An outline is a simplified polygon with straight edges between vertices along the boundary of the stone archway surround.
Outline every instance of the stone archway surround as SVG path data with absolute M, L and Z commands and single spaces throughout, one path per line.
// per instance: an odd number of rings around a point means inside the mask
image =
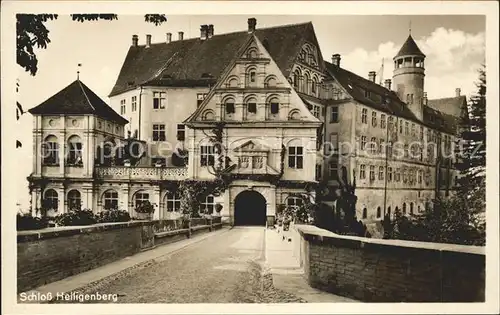
M 231 225 L 234 225 L 235 203 L 235 199 L 238 194 L 244 191 L 249 190 L 253 190 L 261 194 L 266 200 L 266 210 L 267 224 L 270 225 L 274 224 L 276 204 L 276 188 L 269 183 L 265 183 L 250 181 L 236 181 L 231 184 L 224 197 L 224 204 L 229 206 L 229 221 Z

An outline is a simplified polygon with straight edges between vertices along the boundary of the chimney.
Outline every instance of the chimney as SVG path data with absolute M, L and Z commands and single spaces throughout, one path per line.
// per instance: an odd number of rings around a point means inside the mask
M 374 71 L 370 71 L 368 75 L 369 80 L 373 82 L 375 82 L 376 78 L 376 72 Z
M 457 97 L 461 96 L 461 89 L 460 88 L 456 88 L 455 90 L 456 94 L 456 98 Z
M 426 106 L 427 106 L 428 103 L 427 92 L 424 92 L 423 95 L 423 105 Z
M 184 31 L 183 33 L 183 31 L 179 31 L 178 34 L 178 40 L 181 40 L 179 41 L 183 40 Z
M 215 25 L 211 24 L 209 25 L 208 26 L 207 33 L 207 37 L 209 38 L 213 37 L 214 33 L 214 26 Z
M 332 64 L 336 66 L 340 67 L 340 62 L 341 58 L 340 54 L 333 54 L 332 57 Z
M 202 40 L 206 40 L 207 38 L 208 25 L 201 25 L 200 28 L 200 39 Z
M 137 47 L 138 45 L 138 35 L 133 35 L 132 38 L 132 45 L 133 47 Z
M 387 79 L 383 82 L 385 83 L 384 85 L 386 89 L 391 90 L 391 79 Z
M 151 41 L 152 35 L 148 34 L 146 36 L 146 48 L 149 48 L 151 45 Z
M 249 33 L 253 33 L 256 29 L 256 19 L 254 18 L 249 18 L 248 21 L 248 31 Z
M 172 34 L 170 33 L 166 33 L 166 43 L 170 43 L 172 39 Z

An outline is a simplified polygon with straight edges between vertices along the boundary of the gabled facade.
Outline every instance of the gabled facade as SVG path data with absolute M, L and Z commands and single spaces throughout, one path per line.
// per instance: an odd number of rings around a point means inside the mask
M 322 183 L 327 187 L 318 200 L 335 207 L 335 190 L 349 184 L 356 184 L 357 217 L 373 227 L 386 215 L 392 215 L 397 209 L 409 215 L 423 211 L 429 201 L 439 195 L 448 196 L 452 191 L 455 176 L 450 160 L 434 148 L 443 147 L 449 152 L 456 135 L 456 121 L 466 108 L 466 98 L 458 94 L 448 99 L 428 100 L 425 91 L 424 55 L 410 35 L 394 60 L 394 78 L 378 85 L 374 71 L 364 78 L 342 68 L 340 55 L 334 54 L 330 63 L 324 60 L 311 23 L 289 25 L 259 29 L 255 19 L 249 18 L 247 31 L 215 35 L 213 25 L 201 25 L 199 38 L 184 39 L 182 31 L 176 41 L 169 32 L 164 43 L 152 43 L 149 34 L 144 45 L 139 45 L 135 35 L 115 84 L 109 96 L 113 114 L 107 110 L 94 111 L 85 103 L 81 111 L 67 110 L 72 106 L 44 105 L 33 109 L 37 139 L 45 139 L 54 128 L 61 132 L 61 127 L 40 127 L 57 115 L 66 128 L 64 140 L 73 121 L 69 115 L 81 114 L 94 123 L 82 124 L 95 143 L 112 138 L 126 142 L 132 139 L 141 143 L 140 149 L 149 153 L 134 160 L 112 159 L 111 163 L 83 163 L 84 171 L 70 180 L 40 166 L 40 159 L 36 158 L 32 183 L 44 182 L 46 186 L 35 184 L 34 200 L 44 199 L 44 193 L 50 185 L 56 185 L 58 194 L 66 196 L 57 208 L 62 212 L 69 209 L 65 202 L 70 184 L 87 190 L 84 205 L 97 211 L 110 207 L 128 210 L 134 218 L 135 207 L 147 199 L 157 207 L 153 218 L 174 218 L 179 216 L 180 193 L 169 183 L 183 181 L 212 181 L 222 175 L 230 179 L 228 188 L 220 195 L 210 195 L 199 201 L 202 211 L 212 212 L 218 202 L 223 206 L 221 215 L 234 224 L 257 224 L 272 223 L 277 208 L 282 205 L 295 206 L 301 202 L 295 193 L 305 193 L 311 184 Z M 105 127 L 109 123 L 121 127 L 119 134 L 100 133 L 99 118 Z M 91 96 L 89 103 L 105 103 Z M 378 236 L 376 228 L 371 228 L 373 236 Z

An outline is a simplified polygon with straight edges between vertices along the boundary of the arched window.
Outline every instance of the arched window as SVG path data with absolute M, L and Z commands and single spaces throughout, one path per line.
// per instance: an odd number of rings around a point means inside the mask
M 254 59 L 258 57 L 257 48 L 253 47 L 249 49 L 247 53 L 247 58 L 252 59 Z
M 301 75 L 300 71 L 298 68 L 293 74 L 293 84 L 294 88 L 298 90 L 299 88 L 299 83 Z
M 365 219 L 367 218 L 367 208 L 365 208 L 363 209 L 362 218 Z
M 235 113 L 235 102 L 233 98 L 229 98 L 225 100 L 224 105 L 226 114 L 231 114 Z
M 406 203 L 403 203 L 403 214 L 406 214 Z
M 311 89 L 311 93 L 314 95 L 316 95 L 317 91 L 317 83 L 318 85 L 317 80 L 315 76 L 312 81 Z
M 208 110 L 204 111 L 202 116 L 202 120 L 209 121 L 211 121 L 215 119 L 215 116 L 213 111 L 211 110 Z
M 42 148 L 41 146 L 42 152 L 42 161 L 44 165 L 58 165 L 59 163 L 59 146 L 57 137 L 51 135 L 47 137 L 46 136 L 44 143 L 42 143 Z
M 248 113 L 251 114 L 256 114 L 257 112 L 257 101 L 255 98 L 251 97 L 246 100 L 246 108 Z
M 149 201 L 149 193 L 147 193 L 142 191 L 135 193 L 135 206 L 136 208 L 148 201 Z
M 104 202 L 104 209 L 108 210 L 113 209 L 117 209 L 118 207 L 118 194 L 116 191 L 112 190 L 109 190 L 105 192 L 103 196 Z
M 394 218 L 399 211 L 399 209 L 396 205 L 395 209 Z
M 270 98 L 268 102 L 270 111 L 270 113 L 274 115 L 279 113 L 279 99 L 276 97 L 272 97 L 274 98 Z
M 205 198 L 200 204 L 200 209 L 202 213 L 211 214 L 213 213 L 215 205 L 214 197 L 213 195 L 209 195 L 205 197 Z
M 81 195 L 79 191 L 77 190 L 72 190 L 68 192 L 68 206 L 69 210 L 81 209 Z
M 180 201 L 181 197 L 179 193 L 177 192 L 172 192 L 168 191 L 166 195 L 166 205 L 167 211 L 172 212 L 179 212 L 180 210 Z
M 58 208 L 58 193 L 53 189 L 49 189 L 45 192 L 44 197 L 44 208 L 48 209 L 52 209 L 57 210 Z
M 381 207 L 379 207 L 381 206 L 377 207 L 377 218 L 380 218 L 381 216 Z
M 302 88 L 302 92 L 306 94 L 310 93 L 309 92 L 309 87 L 310 77 L 308 73 L 306 72 L 304 75 L 303 85 Z
M 230 87 L 238 87 L 239 83 L 238 79 L 237 77 L 233 77 L 229 79 L 227 84 L 229 88 Z
M 68 144 L 69 152 L 67 161 L 68 165 L 77 166 L 82 166 L 83 164 L 82 149 L 82 143 L 80 137 L 76 135 L 72 136 L 68 139 Z
M 247 86 L 254 86 L 256 83 L 257 79 L 257 75 L 256 68 L 252 66 L 247 69 Z
M 387 214 L 390 218 L 391 212 L 391 207 L 389 206 L 387 210 Z
M 265 86 L 268 87 L 276 87 L 277 85 L 277 81 L 276 77 L 272 76 L 270 76 L 266 78 L 265 82 Z
M 414 213 L 414 205 L 412 201 L 410 204 L 410 214 L 413 215 Z

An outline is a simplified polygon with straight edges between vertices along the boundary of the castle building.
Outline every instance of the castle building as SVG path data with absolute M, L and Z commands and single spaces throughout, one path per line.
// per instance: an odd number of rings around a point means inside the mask
M 341 55 L 333 54 L 331 63 L 324 60 L 311 22 L 267 28 L 258 28 L 256 19 L 250 17 L 246 31 L 216 35 L 213 25 L 201 25 L 199 38 L 185 39 L 181 31 L 175 41 L 168 32 L 165 41 L 154 44 L 150 35 L 146 35 L 146 43 L 139 46 L 137 34 L 132 36 L 132 43 L 111 93 L 109 106 L 78 80 L 30 111 L 34 116 L 34 164 L 30 182 L 33 208 L 49 207 L 52 214 L 68 211 L 76 204 L 98 211 L 109 208 L 128 210 L 133 218 L 135 208 L 147 199 L 156 206 L 154 219 L 179 217 L 180 193 L 172 182 L 212 181 L 222 174 L 231 179 L 222 194 L 208 195 L 198 201 L 202 211 L 212 212 L 216 204 L 222 205 L 221 215 L 234 224 L 262 224 L 274 222 L 277 208 L 282 205 L 297 206 L 303 202 L 299 194 L 310 193 L 310 184 L 323 183 L 322 201 L 335 206 L 335 190 L 346 185 L 356 184 L 357 217 L 370 224 L 399 209 L 409 215 L 422 211 L 431 199 L 451 192 L 455 175 L 450 161 L 437 147 L 450 151 L 455 138 L 457 119 L 466 108 L 466 100 L 458 88 L 454 98 L 427 100 L 424 84 L 424 56 L 410 35 L 394 59 L 394 77 L 383 84 L 377 84 L 375 72 L 370 72 L 367 80 L 341 67 Z M 124 149 L 133 139 L 141 155 L 135 159 L 121 159 L 115 154 L 106 160 L 107 145 Z

